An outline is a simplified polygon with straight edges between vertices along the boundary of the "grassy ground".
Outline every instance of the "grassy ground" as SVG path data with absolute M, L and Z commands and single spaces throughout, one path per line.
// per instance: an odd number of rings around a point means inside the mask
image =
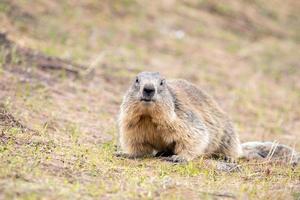
M 255 140 L 275 140 L 300 150 L 300 63 L 300 19 L 299 15 L 300 3 L 292 0 L 250 1 L 211 1 L 201 0 L 175 1 L 171 0 L 157 1 L 114 0 L 110 1 L 82 0 L 78 1 L 16 0 L 1 0 L 0 5 L 0 29 L 13 42 L 8 45 L 6 40 L 0 38 L 0 199 L 130 199 L 300 199 L 300 168 L 274 164 L 245 162 L 240 163 L 243 170 L 239 172 L 227 173 L 216 170 L 215 161 L 198 159 L 186 165 L 175 165 L 151 158 L 140 160 L 124 160 L 113 157 L 116 134 L 116 117 L 122 96 L 133 76 L 141 70 L 159 71 L 169 78 L 185 78 L 197 84 L 215 97 L 233 120 L 243 142 Z M 54 61 L 46 56 L 58 57 L 82 64 L 69 68 L 73 64 L 63 60 Z M 30 49 L 41 52 L 37 54 Z

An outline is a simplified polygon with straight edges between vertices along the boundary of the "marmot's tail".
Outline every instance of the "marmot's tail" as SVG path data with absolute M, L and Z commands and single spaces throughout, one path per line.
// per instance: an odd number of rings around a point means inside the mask
M 296 165 L 300 163 L 300 154 L 298 153 L 292 148 L 288 146 L 274 142 L 246 142 L 241 145 L 242 147 L 243 155 L 240 157 L 249 160 L 256 160 L 278 162 L 282 162 L 292 164 L 292 165 Z

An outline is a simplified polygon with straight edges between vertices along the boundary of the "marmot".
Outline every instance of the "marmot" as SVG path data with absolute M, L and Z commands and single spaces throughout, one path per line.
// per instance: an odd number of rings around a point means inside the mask
M 184 80 L 166 80 L 157 72 L 142 72 L 136 76 L 132 84 L 126 93 L 121 104 L 118 122 L 119 134 L 119 141 L 122 153 L 117 154 L 132 158 L 142 157 L 146 155 L 151 155 L 162 156 L 166 160 L 174 162 L 182 162 L 189 161 L 199 156 L 212 157 L 217 156 L 232 160 L 242 157 L 251 159 L 256 158 L 266 158 L 271 150 L 277 155 L 278 152 L 274 151 L 270 145 L 266 145 L 253 143 L 240 144 L 239 137 L 235 131 L 231 121 L 214 100 L 213 98 L 198 88 L 193 84 Z M 281 154 L 287 155 L 281 152 L 288 152 L 287 156 L 292 156 L 294 162 L 296 154 L 291 148 L 285 146 L 280 150 Z

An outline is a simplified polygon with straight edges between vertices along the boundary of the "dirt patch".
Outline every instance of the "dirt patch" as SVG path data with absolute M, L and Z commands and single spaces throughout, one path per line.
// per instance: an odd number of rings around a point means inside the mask
M 7 38 L 6 34 L 0 32 L 0 44 L 1 52 L 0 56 L 1 56 L 2 63 L 4 67 L 13 71 L 17 71 L 20 70 L 20 66 L 17 70 L 15 66 L 19 66 L 21 65 L 27 68 L 31 68 L 31 66 L 34 66 L 41 70 L 46 71 L 63 71 L 67 75 L 73 77 L 78 77 L 81 71 L 85 70 L 86 68 L 85 66 L 71 62 L 71 61 L 66 60 L 55 57 L 47 56 L 41 53 L 28 48 L 21 47 L 16 44 L 12 41 Z M 25 72 L 29 72 L 26 69 Z M 24 73 L 24 71 L 21 72 Z
M 10 18 L 12 22 L 17 21 L 19 21 L 27 23 L 31 23 L 36 24 L 37 22 L 36 18 L 30 13 L 21 8 L 20 6 L 15 3 L 11 1 L 6 0 L 2 0 L 4 1 L 1 1 L 0 6 L 2 6 L 2 8 L 6 13 L 6 15 Z
M 5 105 L 1 104 L 0 105 L 0 127 L 8 128 L 12 128 L 12 127 L 16 128 L 20 128 L 22 131 L 31 130 L 24 125 L 18 120 L 6 109 Z

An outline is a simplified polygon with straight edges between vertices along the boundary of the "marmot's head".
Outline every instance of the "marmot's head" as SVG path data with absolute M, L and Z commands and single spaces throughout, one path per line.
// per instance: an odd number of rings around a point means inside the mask
M 149 114 L 153 113 L 157 113 L 163 110 L 165 113 L 167 109 L 170 113 L 170 111 L 174 111 L 174 99 L 168 87 L 165 79 L 157 72 L 141 72 L 136 76 L 131 85 L 127 93 L 126 98 L 127 102 L 131 108 L 129 109 L 133 109 L 137 112 L 143 112 L 142 114 L 148 114 L 144 112 L 148 112 Z

